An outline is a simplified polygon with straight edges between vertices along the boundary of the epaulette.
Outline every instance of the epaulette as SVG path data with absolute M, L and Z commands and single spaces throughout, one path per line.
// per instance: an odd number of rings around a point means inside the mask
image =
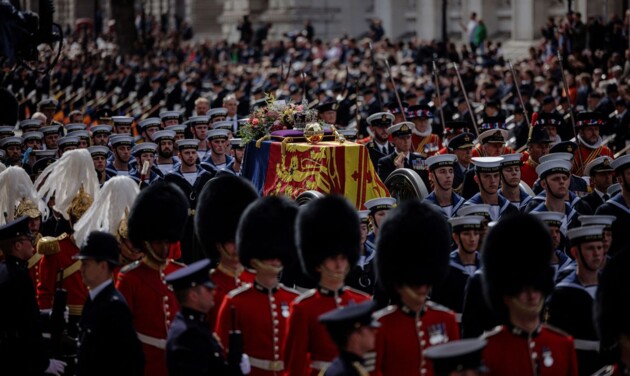
M 36 246 L 37 252 L 42 255 L 51 255 L 59 253 L 61 249 L 60 247 L 58 238 L 46 236 L 41 238 L 38 242 Z
M 240 294 L 248 290 L 252 287 L 252 284 L 248 283 L 245 284 L 237 288 L 230 291 L 227 295 L 231 298 L 233 298 L 239 294 Z
M 292 288 L 286 286 L 282 284 L 279 284 L 278 287 L 280 289 L 282 289 L 288 292 L 293 293 L 297 295 L 299 295 L 299 292 L 296 290 Z
M 371 141 L 368 143 L 368 147 L 370 148 L 373 148 L 374 147 L 374 143 L 375 142 Z
M 488 331 L 485 331 L 481 336 L 482 339 L 488 338 L 494 336 L 498 334 L 502 331 L 503 327 L 502 325 L 499 325 Z
M 58 242 L 59 241 L 63 241 L 65 239 L 69 237 L 69 235 L 65 232 L 63 233 L 57 237 Z
M 455 314 L 454 313 L 454 311 L 444 306 L 437 303 L 431 301 L 427 301 L 426 303 L 427 307 L 433 310 L 446 312 Z
M 126 273 L 132 270 L 133 270 L 139 266 L 141 261 L 139 260 L 137 260 L 133 262 L 124 266 L 120 269 L 120 273 Z
M 371 295 L 368 294 L 363 291 L 347 286 L 346 286 L 343 288 L 347 291 L 349 291 L 365 297 L 371 299 Z
M 543 324 L 543 327 L 547 329 L 548 329 L 556 334 L 563 335 L 561 336 L 568 337 L 572 337 L 570 334 L 554 326 L 547 324 Z
M 373 313 L 373 317 L 376 321 L 386 316 L 395 312 L 398 308 L 396 305 L 390 305 L 377 311 Z
M 315 289 L 311 289 L 307 291 L 298 296 L 294 301 L 296 304 L 311 297 L 315 296 L 315 294 L 317 290 Z
M 187 265 L 181 262 L 177 261 L 173 259 L 169 259 L 168 262 L 178 266 L 182 267 L 182 268 L 187 266 Z
M 593 373 L 591 376 L 612 376 L 615 372 L 615 366 L 613 365 L 607 365 Z

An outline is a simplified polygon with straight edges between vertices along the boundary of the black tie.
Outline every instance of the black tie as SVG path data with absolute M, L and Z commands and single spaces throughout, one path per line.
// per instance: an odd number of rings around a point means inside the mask
M 386 146 L 383 146 L 382 149 L 382 153 L 384 154 L 388 154 L 388 151 Z
M 602 197 L 605 202 L 609 200 L 609 198 L 610 198 L 608 194 L 604 194 Z

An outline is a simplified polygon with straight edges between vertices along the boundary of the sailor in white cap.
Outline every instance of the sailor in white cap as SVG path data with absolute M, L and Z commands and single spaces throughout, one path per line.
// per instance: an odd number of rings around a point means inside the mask
M 446 218 L 450 218 L 465 202 L 463 198 L 453 191 L 454 175 L 454 169 L 457 162 L 457 156 L 453 154 L 444 154 L 429 157 L 426 162 L 429 173 L 429 179 L 432 183 L 433 191 L 425 198 L 425 202 L 433 204 L 442 211 Z
M 609 252 L 612 255 L 630 244 L 630 215 L 630 155 L 624 155 L 614 160 L 611 164 L 612 168 L 614 169 L 621 187 L 621 192 L 615 195 L 609 200 L 598 208 L 595 214 L 600 215 L 611 215 L 617 218 L 612 225 L 613 240 Z
M 366 243 L 365 241 L 366 248 L 366 252 L 371 253 L 376 250 L 376 239 L 381 224 L 385 218 L 388 211 L 394 207 L 396 203 L 396 199 L 389 197 L 373 198 L 362 205 L 369 211 L 368 215 L 372 231 L 368 233 Z
M 521 167 L 523 164 L 522 159 L 523 155 L 520 153 L 502 155 L 503 159 L 501 163 L 500 178 L 501 176 L 501 187 L 499 190 L 499 194 L 505 198 L 519 210 L 528 204 L 532 197 L 528 192 L 521 188 Z
M 568 269 L 570 268 L 574 268 L 572 259 L 568 257 L 568 256 L 564 251 L 563 243 L 564 237 L 560 229 L 562 225 L 565 215 L 562 213 L 550 211 L 546 211 L 544 212 L 533 212 L 532 214 L 546 224 L 549 230 L 551 236 L 554 252 L 552 255 L 552 260 L 551 265 L 555 271 L 555 275 L 554 280 L 558 281 L 558 277 Z
M 225 129 L 213 129 L 207 132 L 207 140 L 211 149 L 211 153 L 206 155 L 206 157 L 202 160 L 201 167 L 210 171 L 218 171 L 226 168 L 233 158 L 227 153 L 226 145 L 228 145 L 229 131 Z
M 561 230 L 564 235 L 571 222 L 577 217 L 577 212 L 569 203 L 565 201 L 568 191 L 571 166 L 571 162 L 563 159 L 553 159 L 542 163 L 535 169 L 539 176 L 541 185 L 545 191 L 545 200 L 531 211 L 536 212 L 553 211 L 565 214 Z

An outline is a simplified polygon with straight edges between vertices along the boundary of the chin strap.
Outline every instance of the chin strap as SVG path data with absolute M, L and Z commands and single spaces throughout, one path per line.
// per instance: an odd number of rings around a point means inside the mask
M 259 272 L 263 272 L 279 274 L 283 271 L 283 266 L 276 267 L 276 266 L 269 265 L 262 262 L 261 260 L 257 259 L 252 259 L 250 263 L 255 270 Z

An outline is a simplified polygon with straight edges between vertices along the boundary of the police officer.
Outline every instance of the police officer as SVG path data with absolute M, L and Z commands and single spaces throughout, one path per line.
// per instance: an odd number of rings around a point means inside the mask
M 0 311 L 0 373 L 4 374 L 39 375 L 46 373 L 57 375 L 63 374 L 66 364 L 56 359 L 48 359 L 43 341 L 39 317 L 39 312 L 35 298 L 35 291 L 27 269 L 27 261 L 33 253 L 33 247 L 31 235 L 28 227 L 29 219 L 25 216 L 0 227 L 0 248 L 4 255 L 4 260 L 0 264 L 0 300 L 5 308 Z
M 73 258 L 81 261 L 81 273 L 83 280 L 89 291 L 89 296 L 85 303 L 79 324 L 79 338 L 77 375 L 131 375 L 138 376 L 143 374 L 144 358 L 141 344 L 137 337 L 133 324 L 131 313 L 125 300 L 121 294 L 114 286 L 112 279 L 113 270 L 119 263 L 119 257 L 120 249 L 118 243 L 113 235 L 103 232 L 94 231 L 89 234 L 79 253 Z M 115 359 L 115 361 L 101 361 L 104 359 Z
M 207 320 L 207 313 L 215 304 L 215 286 L 210 277 L 210 259 L 203 259 L 170 274 L 165 280 L 172 288 L 181 307 L 169 329 L 166 347 L 166 359 L 169 375 L 173 376 L 184 375 L 214 375 L 221 376 L 230 374 L 223 349 L 209 327 Z
M 328 332 L 333 341 L 337 346 L 340 353 L 338 357 L 334 359 L 330 366 L 323 374 L 326 376 L 365 376 L 369 374 L 364 365 L 364 358 L 366 354 L 373 350 L 375 343 L 375 337 L 376 329 L 381 326 L 373 317 L 373 313 L 376 307 L 375 303 L 371 301 L 367 301 L 362 303 L 339 308 L 324 314 L 319 317 L 319 321 L 325 325 Z

